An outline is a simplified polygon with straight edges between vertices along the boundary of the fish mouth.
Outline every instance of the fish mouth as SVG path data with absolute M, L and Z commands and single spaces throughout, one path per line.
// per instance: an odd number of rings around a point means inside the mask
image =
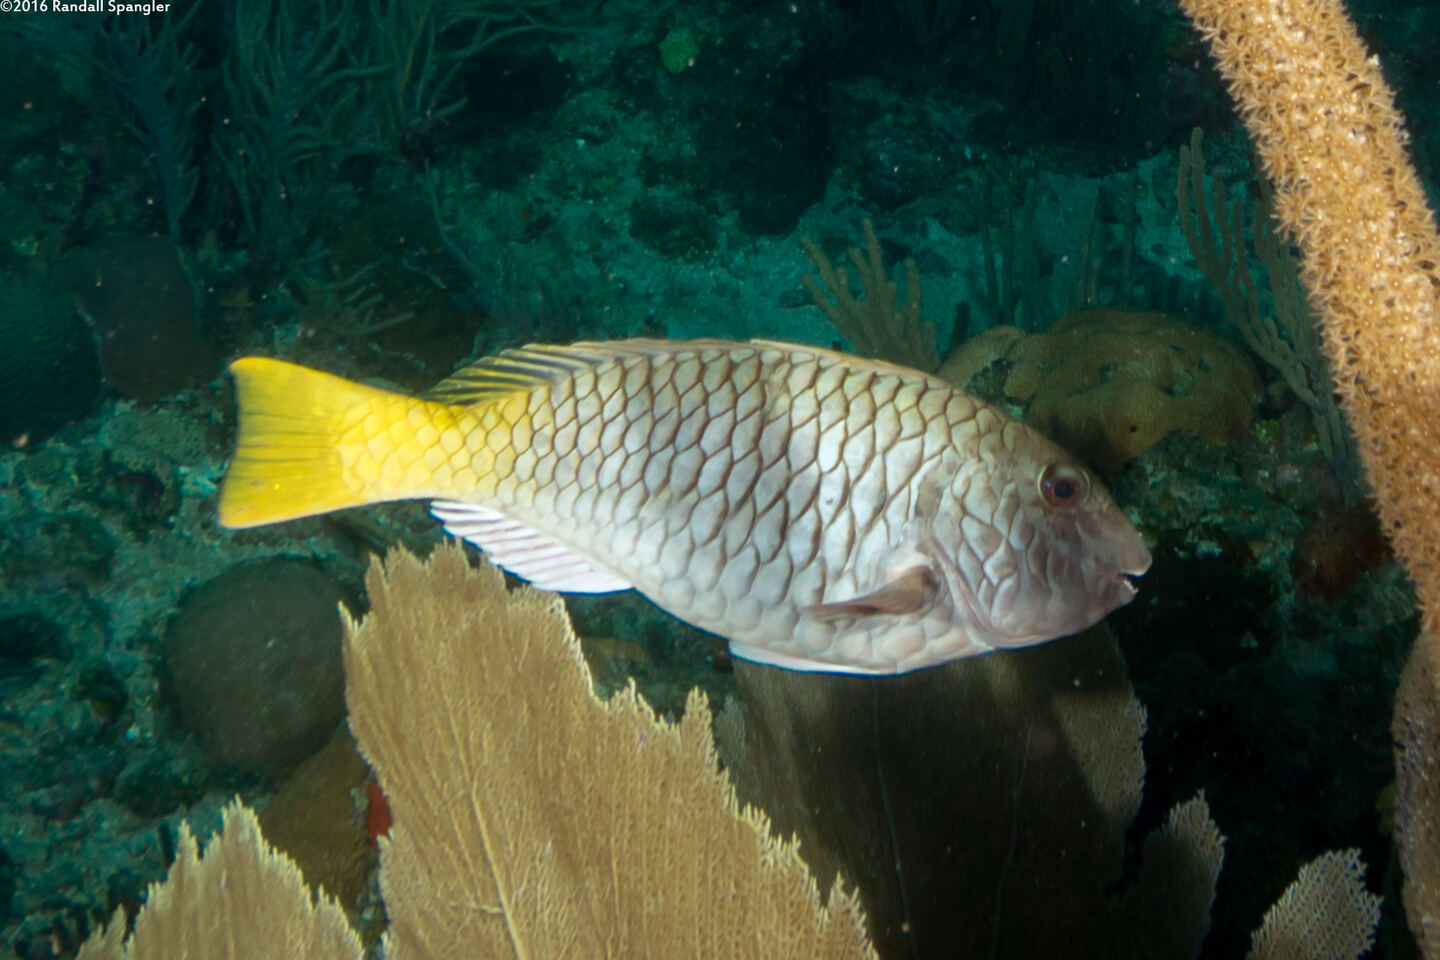
M 1152 554 L 1136 534 L 1119 557 L 1113 557 L 1114 568 L 1113 579 L 1124 599 L 1121 603 L 1128 603 L 1138 594 L 1139 588 L 1138 580 L 1151 568 L 1153 560 Z
M 1146 569 L 1128 571 L 1124 570 L 1116 571 L 1113 576 L 1114 582 L 1122 588 L 1127 599 L 1133 599 L 1138 593 L 1139 588 L 1138 581 Z

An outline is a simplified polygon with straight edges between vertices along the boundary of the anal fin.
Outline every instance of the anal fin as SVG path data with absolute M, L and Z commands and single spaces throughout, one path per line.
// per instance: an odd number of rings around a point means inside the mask
M 767 647 L 754 645 L 738 641 L 731 641 L 729 645 L 730 654 L 734 657 L 755 663 L 795 672 L 822 673 L 852 675 L 881 675 L 895 673 L 891 667 L 865 668 L 841 662 L 835 662 L 807 657 L 799 654 L 783 653 Z
M 603 593 L 631 589 L 631 583 L 597 566 L 562 543 L 490 508 L 457 501 L 438 500 L 431 503 L 431 513 L 452 536 L 463 539 L 482 550 L 500 567 L 542 589 L 571 593 Z

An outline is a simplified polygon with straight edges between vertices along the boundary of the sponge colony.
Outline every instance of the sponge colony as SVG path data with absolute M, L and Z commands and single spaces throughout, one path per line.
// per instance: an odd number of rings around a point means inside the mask
M 295 559 L 273 558 L 233 568 L 189 593 L 168 626 L 163 657 L 182 723 L 196 735 L 209 760 L 251 773 L 275 776 L 295 766 L 325 743 L 344 714 L 340 627 L 337 604 L 346 598 L 338 584 L 312 565 Z

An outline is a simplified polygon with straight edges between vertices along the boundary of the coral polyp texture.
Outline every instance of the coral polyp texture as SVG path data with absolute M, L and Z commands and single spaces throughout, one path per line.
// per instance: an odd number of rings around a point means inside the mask
M 1002 361 L 1008 370 L 1003 381 L 1003 398 L 1025 406 L 1025 421 L 1093 463 L 1115 470 L 1178 430 L 1190 431 L 1216 443 L 1235 439 L 1249 428 L 1260 382 L 1252 362 L 1239 347 L 1216 334 L 1163 314 L 1097 308 L 1067 313 L 1045 332 L 1026 335 L 1013 328 L 994 328 L 959 348 L 940 372 L 962 387 L 990 365 Z
M 1405 146 L 1409 140 L 1391 90 L 1337 0 L 1186 0 L 1182 4 L 1208 41 L 1259 151 L 1265 173 L 1275 187 L 1275 209 L 1281 229 L 1302 247 L 1304 284 L 1323 318 L 1323 337 L 1347 416 L 1356 433 L 1385 527 L 1420 590 L 1428 633 L 1440 636 L 1440 514 L 1433 506 L 1440 478 L 1440 297 L 1440 234 Z

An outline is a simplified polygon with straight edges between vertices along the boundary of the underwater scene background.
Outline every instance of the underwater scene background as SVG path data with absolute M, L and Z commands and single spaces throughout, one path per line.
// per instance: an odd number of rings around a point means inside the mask
M 234 796 L 260 811 L 261 831 L 338 901 L 368 944 L 386 927 L 375 850 L 390 823 L 385 797 L 348 734 L 339 606 L 364 614 L 370 558 L 398 546 L 424 556 L 443 538 L 421 505 L 407 502 L 239 532 L 217 526 L 215 492 L 234 443 L 235 406 L 224 364 L 242 354 L 272 355 L 407 393 L 426 389 L 464 364 L 514 345 L 630 337 L 776 339 L 844 349 L 930 371 L 1035 425 L 1097 471 L 1155 556 L 1137 599 L 1082 636 L 890 679 L 791 674 L 731 660 L 722 641 L 670 618 L 632 592 L 565 599 L 598 695 L 635 688 L 660 716 L 678 718 L 695 687 L 709 695 L 726 773 L 799 847 L 823 891 L 837 875 L 858 894 L 880 957 L 1238 956 L 1304 866 L 1329 853 L 1361 917 L 1381 898 L 1372 956 L 1424 957 L 1402 905 L 1391 728 L 1398 682 L 1420 625 L 1411 585 L 1387 543 L 1307 305 L 1295 251 L 1272 231 L 1271 194 L 1200 37 L 1175 5 L 1104 0 L 676 0 L 185 0 L 148 7 L 4 0 L 0 45 L 10 69 L 0 102 L 0 757 L 0 958 L 68 956 L 119 907 L 132 917 L 173 862 L 182 821 L 204 841 Z M 1396 93 L 1432 210 L 1440 148 L 1440 4 L 1358 0 L 1347 7 Z M 1303 918 L 1329 912 L 1331 900 L 1296 898 L 1287 909 Z

